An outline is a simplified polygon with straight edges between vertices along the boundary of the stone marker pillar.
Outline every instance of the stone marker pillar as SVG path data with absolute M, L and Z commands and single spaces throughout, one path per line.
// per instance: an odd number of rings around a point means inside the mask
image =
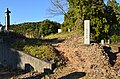
M 58 29 L 58 33 L 62 32 L 62 29 Z
M 5 12 L 5 30 L 9 30 L 10 22 L 10 17 L 9 13 L 11 13 L 8 8 L 7 8 Z
M 105 42 L 102 38 L 101 43 L 103 45 L 105 45 Z
M 90 20 L 84 20 L 84 44 L 89 45 L 90 43 Z
M 68 33 L 69 32 L 72 30 L 68 29 Z
M 109 38 L 108 40 L 108 44 L 111 44 L 111 40 Z
M 103 38 L 101 41 L 102 46 L 103 45 L 105 45 L 105 40 Z

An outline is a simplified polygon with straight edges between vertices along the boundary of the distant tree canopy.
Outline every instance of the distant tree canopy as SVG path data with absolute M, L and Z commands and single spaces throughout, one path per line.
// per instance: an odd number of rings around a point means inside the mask
M 90 20 L 91 24 L 91 34 L 94 40 L 99 41 L 102 39 L 107 39 L 111 37 L 112 35 L 117 34 L 115 35 L 120 35 L 120 5 L 115 1 L 117 0 L 108 0 L 107 4 L 105 4 L 103 0 L 67 0 L 69 4 L 69 8 L 67 13 L 65 14 L 64 18 L 63 29 L 65 30 L 69 29 L 74 30 L 78 29 L 83 30 L 83 24 L 84 20 Z
M 115 1 L 117 0 L 108 0 L 105 10 L 106 15 L 105 13 L 107 21 L 107 22 L 109 25 L 109 32 L 110 36 L 114 34 L 119 35 L 120 35 L 120 31 L 119 33 L 120 29 L 120 5 Z
M 51 9 L 52 13 L 64 14 L 64 21 L 62 25 L 62 29 L 65 31 L 67 31 L 69 29 L 74 30 L 79 29 L 83 31 L 84 30 L 83 27 L 84 26 L 83 24 L 84 20 L 90 20 L 91 35 L 93 40 L 98 41 L 102 40 L 100 39 L 104 39 L 106 40 L 110 38 L 114 39 L 112 38 L 119 36 L 120 36 L 120 7 L 119 2 L 118 4 L 116 0 L 108 0 L 106 5 L 104 2 L 104 0 L 50 0 L 56 8 L 56 9 Z M 41 22 L 31 23 L 25 23 L 16 25 L 12 25 L 11 28 L 12 29 L 16 32 L 20 33 L 26 36 L 33 37 L 38 37 L 51 34 L 52 33 L 57 33 L 57 29 L 60 28 L 61 24 L 59 24 L 59 23 L 47 20 L 45 20 Z M 61 5 L 65 1 L 69 2 L 68 3 L 67 5 L 69 6 L 68 10 L 66 13 L 65 7 Z M 57 8 L 59 10 L 56 10 Z M 62 12 L 57 12 L 60 11 Z
M 32 38 L 38 38 L 42 36 L 48 35 L 52 33 L 57 33 L 58 28 L 60 28 L 61 24 L 53 21 L 51 21 L 47 19 L 41 22 L 31 22 L 19 24 L 9 26 L 11 27 L 9 28 L 15 32 L 19 33 L 25 36 Z

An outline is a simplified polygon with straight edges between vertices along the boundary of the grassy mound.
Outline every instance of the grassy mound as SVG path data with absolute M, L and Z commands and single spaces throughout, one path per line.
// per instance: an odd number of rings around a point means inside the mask
M 41 40 L 32 39 L 22 40 L 20 38 L 19 43 L 17 38 L 17 42 L 15 42 L 11 44 L 12 48 L 14 48 L 18 50 L 24 51 L 32 55 L 41 59 L 50 61 L 55 59 L 59 57 L 56 56 L 58 55 L 58 51 L 56 51 L 53 47 L 48 44 L 43 44 L 41 41 Z

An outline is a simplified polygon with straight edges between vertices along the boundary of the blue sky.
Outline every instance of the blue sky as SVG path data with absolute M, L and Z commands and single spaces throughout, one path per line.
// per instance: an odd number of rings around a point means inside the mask
M 11 15 L 11 24 L 21 23 L 26 22 L 35 22 L 42 21 L 46 19 L 48 19 L 62 23 L 64 19 L 63 16 L 58 16 L 50 18 L 48 18 L 50 15 L 48 11 L 48 8 L 52 7 L 51 6 L 51 4 L 49 0 L 0 0 L 0 20 L 1 24 L 3 24 L 4 26 L 5 22 L 5 16 L 4 11 L 5 13 L 6 8 L 10 8 L 9 9 L 11 12 L 10 17 Z M 117 0 L 118 3 L 120 3 L 120 0 Z M 108 0 L 104 0 L 106 1 Z
M 11 15 L 11 24 L 27 22 L 35 22 L 42 21 L 46 19 L 48 19 L 62 23 L 63 21 L 63 16 L 58 16 L 50 18 L 49 17 L 51 16 L 48 11 L 48 8 L 52 7 L 51 6 L 51 4 L 49 0 L 0 0 L 0 20 L 1 24 L 3 24 L 4 26 L 5 22 L 5 16 L 4 11 L 5 13 L 6 8 L 10 8 L 9 9 L 11 12 L 10 17 Z

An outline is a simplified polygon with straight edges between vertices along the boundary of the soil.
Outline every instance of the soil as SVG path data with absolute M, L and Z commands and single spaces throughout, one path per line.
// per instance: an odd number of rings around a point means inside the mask
M 109 47 L 109 45 L 101 46 L 100 44 L 96 43 L 92 43 L 89 45 L 84 45 L 83 42 L 83 37 L 78 35 L 72 35 L 71 37 L 67 38 L 64 42 L 56 44 L 53 44 L 53 47 L 54 45 L 56 49 L 65 54 L 63 55 L 68 58 L 68 62 L 67 62 L 66 66 L 61 67 L 54 70 L 54 74 L 50 75 L 51 79 L 55 78 L 56 79 L 88 79 L 120 79 L 120 52 L 117 51 L 119 50 L 114 50 L 110 47 L 115 47 L 113 46 Z M 120 45 L 116 45 L 118 46 L 117 49 Z

